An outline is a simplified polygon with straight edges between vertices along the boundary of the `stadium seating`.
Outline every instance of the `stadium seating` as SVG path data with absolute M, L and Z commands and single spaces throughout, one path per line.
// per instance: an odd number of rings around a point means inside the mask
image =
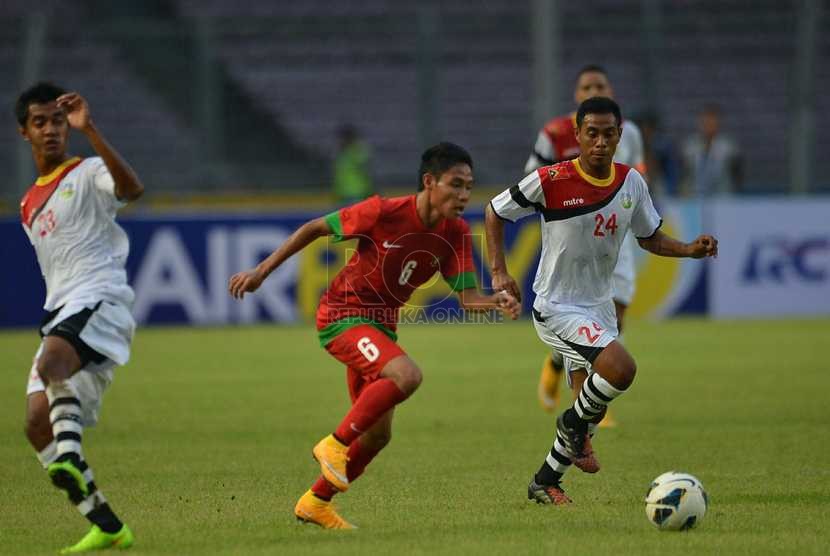
M 173 31 L 193 30 L 194 22 L 210 20 L 211 46 L 225 88 L 232 87 L 234 102 L 255 105 L 274 130 L 257 141 L 276 145 L 257 156 L 265 171 L 252 178 L 245 174 L 233 185 L 256 186 L 263 176 L 276 176 L 268 187 L 325 186 L 328 178 L 327 158 L 334 152 L 336 126 L 346 122 L 355 123 L 375 149 L 375 174 L 380 185 L 412 184 L 415 159 L 423 144 L 442 137 L 467 146 L 475 157 L 478 182 L 498 185 L 517 180 L 536 133 L 531 118 L 531 46 L 528 2 L 492 0 L 474 5 L 458 0 L 446 0 L 430 9 L 391 0 L 369 0 L 358 3 L 318 0 L 292 3 L 210 0 L 169 0 L 166 4 Z M 561 4 L 562 66 L 560 107 L 570 108 L 573 75 L 584 63 L 595 62 L 607 66 L 625 114 L 632 117 L 648 109 L 656 110 L 677 146 L 695 129 L 697 112 L 704 102 L 715 101 L 723 107 L 724 127 L 745 150 L 747 182 L 754 191 L 784 190 L 788 181 L 788 154 L 795 19 L 794 1 L 759 0 L 750 5 L 741 0 L 661 1 L 660 32 L 654 36 L 663 51 L 649 59 L 640 2 L 593 1 Z M 198 125 L 171 101 L 163 86 L 146 78 L 113 37 L 76 35 L 52 28 L 43 74 L 88 94 L 111 139 L 141 168 L 145 179 L 163 189 L 176 190 L 220 185 L 234 173 L 234 163 L 251 165 L 242 152 L 228 152 L 229 173 L 222 175 L 198 163 L 205 143 Z M 0 23 L 0 63 L 19 72 L 24 32 L 11 17 Z M 830 83 L 830 65 L 819 62 L 830 52 L 830 18 L 824 17 L 815 77 L 819 93 Z M 827 152 L 830 121 L 827 96 L 817 95 L 816 153 Z M 0 161 L 12 165 L 15 135 L 7 131 L 0 134 Z M 830 175 L 830 158 L 817 156 L 814 177 Z M 9 0 L 8 15 L 26 14 L 23 0 Z M 14 97 L 15 83 L 6 81 L 0 87 L 6 98 Z M 435 115 L 431 127 L 419 119 L 424 112 Z M 187 102 L 201 102 L 196 90 Z M 419 40 L 419 33 L 432 37 L 429 41 Z M 225 143 L 239 137 L 237 129 Z M 96 65 L 87 63 L 94 52 Z

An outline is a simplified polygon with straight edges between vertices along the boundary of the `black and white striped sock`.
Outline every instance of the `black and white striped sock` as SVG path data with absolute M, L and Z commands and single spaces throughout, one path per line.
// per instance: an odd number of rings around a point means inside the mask
M 123 525 L 108 505 L 107 501 L 102 492 L 96 486 L 92 470 L 85 460 L 81 459 L 77 468 L 82 472 L 87 486 L 88 496 L 80 500 L 72 500 L 78 511 L 92 523 L 98 525 L 105 533 L 117 533 Z M 54 440 L 36 455 L 44 469 L 58 459 L 57 445 Z
M 101 530 L 107 533 L 116 533 L 124 526 L 111 509 L 106 499 L 101 491 L 95 485 L 93 472 L 86 462 L 82 460 L 79 467 L 83 474 L 87 484 L 88 496 L 76 504 L 78 511 L 91 522 L 99 526 Z
M 62 461 L 70 458 L 77 462 L 81 460 L 81 440 L 83 430 L 81 404 L 75 386 L 68 381 L 59 382 L 54 380 L 45 388 L 50 407 L 50 421 L 54 438 L 56 443 L 57 461 Z
M 547 455 L 542 465 L 536 474 L 534 480 L 537 484 L 548 485 L 558 484 L 564 474 L 570 467 L 572 463 L 562 442 L 557 435 L 550 451 Z
M 614 387 L 597 373 L 593 371 L 583 383 L 582 387 L 579 394 L 574 402 L 573 408 L 576 413 L 582 420 L 596 423 L 608 404 L 624 392 Z

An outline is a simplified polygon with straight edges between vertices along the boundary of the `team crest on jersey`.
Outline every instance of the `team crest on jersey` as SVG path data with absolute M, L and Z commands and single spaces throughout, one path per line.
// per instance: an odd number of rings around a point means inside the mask
M 631 196 L 627 193 L 624 193 L 621 198 L 621 203 L 624 209 L 629 209 L 632 207 L 633 203 Z
M 59 194 L 60 197 L 64 199 L 68 199 L 72 197 L 74 194 L 73 184 L 67 184 L 61 191 Z
M 560 167 L 554 167 L 552 166 L 547 169 L 550 180 L 564 179 L 568 178 L 568 173 Z

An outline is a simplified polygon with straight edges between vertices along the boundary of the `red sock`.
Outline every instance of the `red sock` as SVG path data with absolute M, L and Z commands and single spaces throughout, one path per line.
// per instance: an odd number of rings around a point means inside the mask
M 397 386 L 393 381 L 387 378 L 381 378 L 364 388 L 352 407 L 334 433 L 335 437 L 344 444 L 349 445 L 373 425 L 388 411 L 407 397 Z
M 338 493 L 337 489 L 321 475 L 310 489 L 318 498 L 328 501 L 331 500 L 334 495 Z
M 347 464 L 347 477 L 350 483 L 358 478 L 364 471 L 366 467 L 374 458 L 378 454 L 380 450 L 364 448 L 357 439 L 350 445 L 348 454 L 349 460 Z
M 362 475 L 366 467 L 374 458 L 378 454 L 380 450 L 363 448 L 358 439 L 349 446 L 348 456 L 349 460 L 347 467 L 347 476 L 350 483 Z M 331 500 L 339 491 L 321 475 L 310 489 L 317 497 L 327 501 Z

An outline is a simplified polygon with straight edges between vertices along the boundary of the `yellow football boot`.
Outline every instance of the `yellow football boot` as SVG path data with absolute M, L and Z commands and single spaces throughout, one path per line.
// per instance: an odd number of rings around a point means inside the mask
M 335 439 L 333 435 L 328 435 L 317 444 L 313 449 L 313 457 L 319 462 L 323 476 L 338 490 L 342 492 L 346 491 L 349 487 L 349 483 L 346 470 L 348 459 L 347 453 L 348 447 Z
M 356 529 L 356 526 L 343 519 L 335 510 L 332 502 L 323 500 L 314 495 L 312 491 L 308 490 L 299 500 L 296 505 L 294 511 L 297 520 L 307 523 L 312 523 L 326 529 Z

